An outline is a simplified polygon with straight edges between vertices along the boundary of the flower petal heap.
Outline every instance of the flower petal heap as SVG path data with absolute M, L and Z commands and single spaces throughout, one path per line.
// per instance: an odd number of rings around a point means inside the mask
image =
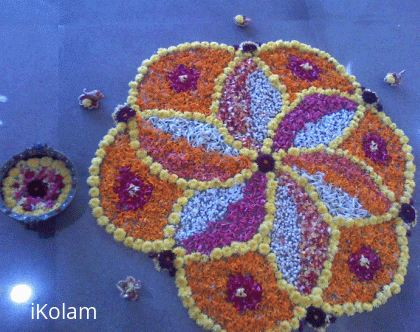
M 141 66 L 135 82 L 131 82 L 127 108 L 132 111 L 105 136 L 90 167 L 90 205 L 99 224 L 127 246 L 145 252 L 158 259 L 158 265 L 175 275 L 179 294 L 191 317 L 202 327 L 216 331 L 292 331 L 305 324 L 317 328 L 324 327 L 341 315 L 372 310 L 400 291 L 409 257 L 406 234 L 410 223 L 415 224 L 416 215 L 411 200 L 415 167 L 407 137 L 377 108 L 379 104 L 367 102 L 360 85 L 329 54 L 299 43 L 278 41 L 265 44 L 245 43 L 238 49 L 215 43 L 189 43 L 160 50 Z

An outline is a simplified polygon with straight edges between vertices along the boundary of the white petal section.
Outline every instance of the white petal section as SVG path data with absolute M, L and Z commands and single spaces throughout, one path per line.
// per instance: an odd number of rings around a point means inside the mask
M 328 209 L 330 214 L 333 216 L 345 218 L 366 218 L 371 216 L 368 211 L 364 209 L 358 198 L 352 197 L 340 188 L 324 182 L 324 174 L 319 172 L 311 175 L 301 170 L 294 167 L 295 170 L 303 177 L 307 178 L 309 183 L 314 186 L 318 193 L 319 197 Z
M 156 116 L 153 116 L 147 119 L 157 128 L 163 131 L 163 132 L 172 134 L 174 138 L 179 138 L 183 137 L 194 147 L 202 146 L 211 151 L 219 152 L 221 154 L 229 156 L 238 156 L 240 151 L 226 144 L 223 137 L 214 126 L 199 121 L 180 118 L 160 118 Z
M 265 138 L 267 138 L 268 123 L 273 119 L 277 113 L 279 113 L 282 105 L 281 100 L 282 100 L 280 91 L 273 87 L 265 75 L 261 70 L 257 70 L 247 76 L 247 84 L 249 87 L 249 91 L 251 99 L 251 119 L 250 119 L 252 136 L 256 139 L 257 142 L 262 143 Z
M 327 145 L 333 140 L 343 134 L 345 128 L 348 126 L 354 115 L 354 111 L 350 111 L 343 108 L 342 110 L 323 116 L 315 122 L 311 123 L 311 122 L 306 123 L 304 128 L 295 136 L 294 142 L 294 146 L 298 148 L 305 147 L 315 147 L 319 144 L 323 144 Z
M 276 198 L 275 202 L 276 208 L 276 212 L 275 219 L 271 233 L 271 248 L 277 257 L 277 264 L 280 271 L 287 282 L 296 285 L 298 276 L 300 271 L 299 246 L 301 231 L 298 212 L 293 199 L 288 193 L 287 187 L 278 186 L 276 193 Z
M 240 184 L 229 188 L 213 188 L 203 191 L 195 191 L 195 195 L 187 203 L 181 213 L 181 219 L 178 231 L 175 235 L 175 239 L 178 241 L 189 238 L 191 236 L 204 232 L 207 228 L 207 223 L 219 220 L 226 214 L 229 205 L 240 201 L 243 197 L 243 191 L 245 187 L 245 184 Z

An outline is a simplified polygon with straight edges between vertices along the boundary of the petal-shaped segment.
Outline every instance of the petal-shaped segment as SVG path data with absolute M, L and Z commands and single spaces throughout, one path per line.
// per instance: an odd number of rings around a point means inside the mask
M 339 147 L 344 150 L 348 150 L 353 155 L 357 157 L 373 168 L 376 173 L 382 177 L 384 183 L 390 190 L 394 192 L 397 200 L 403 195 L 405 179 L 404 172 L 406 169 L 406 155 L 403 151 L 399 136 L 386 125 L 381 120 L 377 115 L 370 111 L 368 111 L 355 129 L 351 130 L 350 135 Z
M 240 242 L 249 241 L 256 233 L 265 216 L 266 191 L 265 189 L 267 181 L 266 176 L 260 172 L 256 172 L 243 187 L 241 184 L 238 188 L 221 189 L 215 190 L 210 189 L 201 193 L 190 199 L 191 205 L 187 204 L 181 214 L 181 228 L 175 237 L 179 239 L 181 245 L 185 247 L 188 253 L 195 251 L 205 254 L 210 254 L 213 249 L 217 247 L 223 247 L 228 245 L 235 241 Z M 198 201 L 204 199 L 204 203 Z
M 99 185 L 101 205 L 105 212 L 105 216 L 109 218 L 110 223 L 125 230 L 128 236 L 149 241 L 160 240 L 164 239 L 163 228 L 168 224 L 167 219 L 177 198 L 182 197 L 182 190 L 172 183 L 162 180 L 158 176 L 150 174 L 150 169 L 136 157 L 135 151 L 130 148 L 130 141 L 127 134 L 117 136 L 112 144 L 105 148 L 106 154 L 101 165 L 100 176 L 102 180 Z
M 252 164 L 249 158 L 242 156 L 235 157 L 231 156 L 225 156 L 218 153 L 218 147 L 213 148 L 215 142 L 208 142 L 204 141 L 196 147 L 191 141 L 195 139 L 190 135 L 189 140 L 183 135 L 172 135 L 170 130 L 167 133 L 157 128 L 150 122 L 139 116 L 137 117 L 138 129 L 138 139 L 141 149 L 145 150 L 151 158 L 169 172 L 187 180 L 194 179 L 201 181 L 210 181 L 217 178 L 223 182 L 239 173 L 244 169 L 250 169 Z M 207 127 L 203 125 L 201 133 L 206 134 Z M 233 151 L 232 149 L 225 149 L 226 152 Z M 200 133 L 195 133 L 196 137 L 200 136 Z
M 323 152 L 317 152 L 312 154 L 308 153 L 303 153 L 298 156 L 288 155 L 284 158 L 284 163 L 289 166 L 294 166 L 299 169 L 303 170 L 307 173 L 312 175 L 318 172 L 324 174 L 323 181 L 336 187 L 340 188 L 352 197 L 357 198 L 365 209 L 372 215 L 381 215 L 387 212 L 391 205 L 391 203 L 379 189 L 375 182 L 371 178 L 366 170 L 362 169 L 360 165 L 352 162 L 349 158 L 342 155 L 332 154 L 330 155 Z
M 239 150 L 232 147 L 226 143 L 222 134 L 212 125 L 195 120 L 182 118 L 160 118 L 157 116 L 153 116 L 146 119 L 153 124 L 153 126 L 167 134 L 171 134 L 174 139 L 179 139 L 182 137 L 186 139 L 191 146 L 196 147 L 203 147 L 210 151 L 214 151 L 227 156 L 239 156 Z
M 156 62 L 150 65 L 144 78 L 138 85 L 138 92 L 137 103 L 141 110 L 151 109 L 155 108 L 160 109 L 172 109 L 183 112 L 192 110 L 207 115 L 211 115 L 210 107 L 215 84 L 214 81 L 233 58 L 232 54 L 225 50 L 219 49 L 198 48 L 185 51 L 179 51 L 162 57 Z
M 187 203 L 180 214 L 181 216 L 180 222 L 175 237 L 176 240 L 181 241 L 195 235 L 205 232 L 208 228 L 209 223 L 222 219 L 228 212 L 229 205 L 234 204 L 243 199 L 245 184 L 239 184 L 229 188 L 212 188 L 202 191 L 195 191 L 194 196 Z
M 312 147 L 322 143 L 327 145 L 331 141 L 337 137 L 342 135 L 344 130 L 352 119 L 357 106 L 355 102 L 345 97 L 337 95 L 324 95 L 319 93 L 316 93 L 305 96 L 304 100 L 288 113 L 284 117 L 281 121 L 273 139 L 273 148 L 275 152 L 281 149 L 286 150 L 292 146 L 301 147 Z
M 230 135 L 231 135 L 237 140 L 241 141 L 246 148 L 252 148 L 259 151 L 263 143 L 264 139 L 268 137 L 268 124 L 280 110 L 281 106 L 281 93 L 270 82 L 262 70 L 253 62 L 252 57 L 242 61 L 235 67 L 230 75 L 226 78 L 217 116 L 226 126 Z
M 276 212 L 272 230 L 270 234 L 271 240 L 271 251 L 277 255 L 277 265 L 285 280 L 295 286 L 302 294 L 309 294 L 316 285 L 321 272 L 324 267 L 323 264 L 327 257 L 330 234 L 330 230 L 329 225 L 325 222 L 317 211 L 316 205 L 302 187 L 297 184 L 288 174 L 283 173 L 277 178 L 278 184 L 275 198 Z
M 340 228 L 341 235 L 337 252 L 335 256 L 331 270 L 332 274 L 330 281 L 329 287 L 325 289 L 323 294 L 324 300 L 332 305 L 339 304 L 360 302 L 364 303 L 373 301 L 383 286 L 390 284 L 397 271 L 400 254 L 400 248 L 397 241 L 398 237 L 396 230 L 396 223 L 393 219 L 392 221 L 376 225 L 371 225 L 363 227 Z M 369 248 L 379 259 L 381 267 L 377 270 L 373 272 L 373 279 L 363 280 L 356 273 L 352 272 L 350 268 L 354 263 L 349 263 L 350 258 L 359 251 L 363 247 Z M 368 257 L 359 259 L 359 264 L 368 267 L 370 263 Z
M 278 48 L 272 51 L 264 51 L 260 52 L 259 56 L 270 68 L 273 74 L 279 75 L 279 81 L 285 85 L 290 96 L 289 101 L 295 100 L 297 93 L 312 86 L 325 89 L 337 89 L 344 92 L 353 93 L 355 90 L 348 78 L 343 76 L 337 71 L 334 63 L 329 61 L 325 58 L 318 56 L 308 48 L 306 52 L 296 48 Z
M 309 184 L 314 186 L 319 195 L 319 196 L 328 209 L 328 211 L 333 217 L 348 218 L 365 218 L 370 217 L 368 211 L 364 209 L 358 198 L 352 197 L 340 188 L 332 185 L 324 180 L 325 173 L 317 172 L 311 175 L 301 170 L 297 170 L 299 175 L 307 179 Z
M 188 258 L 184 267 L 186 276 L 181 278 L 186 281 L 191 293 L 190 297 L 194 300 L 197 307 L 216 324 L 220 325 L 225 331 L 259 331 L 278 330 L 282 325 L 289 326 L 286 330 L 290 331 L 290 322 L 294 316 L 294 305 L 289 298 L 287 291 L 279 289 L 275 274 L 268 259 L 253 252 L 249 252 L 242 256 L 234 256 L 206 262 L 195 262 Z M 238 301 L 248 302 L 255 301 L 257 306 L 253 309 L 239 310 L 227 295 L 233 292 L 233 298 L 237 294 Z M 262 293 L 250 291 L 246 294 L 249 288 L 249 280 L 261 289 Z M 231 282 L 234 278 L 241 279 L 241 276 L 248 277 L 244 284 Z M 181 288 L 179 293 L 187 305 L 190 301 Z

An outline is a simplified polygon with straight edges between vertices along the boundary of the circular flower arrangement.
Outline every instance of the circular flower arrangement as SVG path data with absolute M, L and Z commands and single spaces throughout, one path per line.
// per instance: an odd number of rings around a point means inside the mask
M 327 53 L 300 43 L 278 41 L 265 44 L 243 43 L 237 48 L 215 43 L 195 42 L 159 50 L 139 68 L 126 105 L 118 107 L 114 114 L 115 125 L 101 141 L 89 171 L 90 205 L 98 223 L 119 242 L 153 256 L 158 267 L 168 270 L 175 276 L 179 294 L 190 315 L 200 326 L 213 331 L 289 331 L 301 328 L 305 324 L 321 330 L 341 315 L 373 310 L 401 290 L 409 257 L 406 232 L 417 221 L 411 200 L 414 187 L 414 159 L 406 136 L 379 108 L 378 98 L 369 90 L 365 90 Z
M 35 145 L 35 146 L 10 159 L 2 168 L 0 172 L 1 188 L 1 197 L 4 203 L 0 205 L 1 210 L 16 219 L 29 223 L 47 219 L 60 212 L 68 205 L 74 196 L 76 188 L 76 183 L 75 170 L 67 157 L 45 145 Z

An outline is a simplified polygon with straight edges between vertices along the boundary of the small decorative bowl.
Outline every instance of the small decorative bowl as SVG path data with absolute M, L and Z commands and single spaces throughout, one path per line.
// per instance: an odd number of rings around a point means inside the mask
M 28 226 L 35 227 L 38 222 L 47 220 L 63 211 L 68 206 L 75 196 L 77 185 L 77 178 L 75 169 L 68 157 L 44 144 L 36 144 L 32 147 L 27 149 L 8 160 L 0 169 L 0 210 L 11 217 L 21 221 Z

